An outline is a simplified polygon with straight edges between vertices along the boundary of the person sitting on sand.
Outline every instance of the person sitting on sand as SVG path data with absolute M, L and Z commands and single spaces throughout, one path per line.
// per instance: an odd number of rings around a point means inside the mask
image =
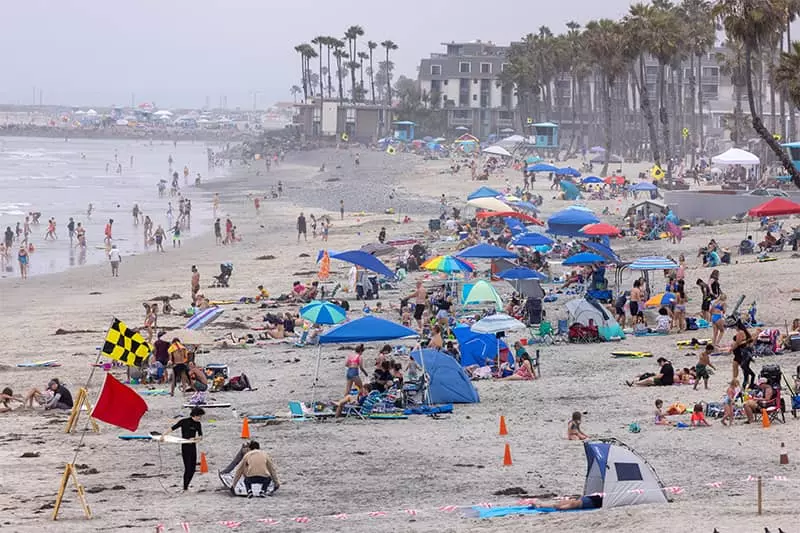
M 247 492 L 247 497 L 251 498 L 255 495 L 252 490 L 252 485 L 257 484 L 261 486 L 261 491 L 256 495 L 260 497 L 278 490 L 281 485 L 271 458 L 265 451 L 261 450 L 258 441 L 251 441 L 248 446 L 249 450 L 243 457 L 237 469 L 230 488 L 231 492 L 235 494 L 235 488 L 240 478 L 244 477 L 244 482 Z M 272 484 L 271 492 L 268 492 L 268 487 Z
M 57 378 L 53 378 L 48 384 L 46 390 L 42 392 L 35 388 L 28 392 L 25 398 L 25 404 L 33 408 L 33 401 L 35 400 L 47 410 L 56 409 L 72 409 L 73 405 L 72 395 L 66 387 L 61 384 Z
M 768 382 L 766 378 L 758 378 L 758 392 L 755 396 L 751 396 L 749 400 L 744 403 L 744 409 L 747 419 L 746 424 L 752 423 L 754 419 L 754 412 L 769 407 L 774 407 L 775 402 L 774 401 L 775 392 L 773 387 Z
M 696 403 L 694 407 L 690 422 L 692 427 L 706 427 L 710 426 L 710 425 L 704 416 L 703 409 L 703 405 L 700 403 Z
M 779 240 L 770 232 L 772 231 L 767 231 L 763 241 L 758 244 L 760 252 L 767 250 L 776 244 Z
M 294 281 L 292 285 L 292 289 L 289 296 L 292 301 L 298 302 L 302 302 L 302 295 L 306 292 L 306 287 L 299 281 Z
M 311 285 L 305 288 L 305 289 L 299 298 L 301 302 L 306 303 L 316 299 L 319 291 L 318 286 L 319 285 L 318 281 L 313 281 Z
M 198 366 L 193 362 L 188 362 L 188 373 L 190 385 L 190 389 L 199 392 L 205 392 L 208 388 L 208 381 L 204 369 Z
M 654 422 L 657 425 L 671 425 L 671 421 L 668 421 L 662 410 L 663 406 L 663 400 L 658 399 L 655 401 Z
M 428 344 L 428 348 L 436 350 L 441 351 L 444 345 L 442 334 L 442 328 L 437 324 L 432 327 L 432 334 Z
M 376 369 L 373 374 L 371 385 L 371 389 L 380 392 L 384 392 L 392 386 L 394 380 L 391 371 L 392 367 L 390 361 L 386 360 L 381 365 L 381 367 Z
M 516 356 L 517 368 L 514 374 L 500 379 L 505 380 L 533 380 L 537 378 L 533 366 L 533 361 L 529 354 L 521 345 L 518 340 L 514 345 Z
M 20 396 L 15 396 L 12 389 L 6 386 L 0 393 L 0 413 L 8 412 L 12 410 L 11 402 L 16 402 L 24 404 L 25 400 Z
M 665 334 L 669 334 L 671 327 L 671 320 L 667 311 L 666 307 L 661 307 L 659 310 L 659 315 L 657 319 L 657 325 L 654 333 Z
M 255 298 L 255 301 L 268 300 L 270 296 L 268 291 L 265 289 L 263 285 L 258 285 L 258 289 L 259 293 Z
M 585 440 L 589 439 L 589 436 L 582 432 L 581 427 L 582 414 L 577 411 L 573 412 L 571 420 L 568 422 L 567 439 L 570 440 Z
M 551 507 L 552 509 L 561 510 L 575 510 L 598 509 L 602 508 L 603 498 L 603 494 L 595 494 L 578 497 L 580 498 L 571 498 L 555 502 Z M 538 507 L 537 504 L 532 504 L 529 508 L 534 509 Z
M 635 382 L 629 381 L 625 381 L 628 386 L 638 385 L 636 386 L 660 386 L 673 385 L 675 375 L 672 363 L 663 357 L 659 357 L 657 361 L 661 368 L 659 373 L 654 376 L 646 377 Z

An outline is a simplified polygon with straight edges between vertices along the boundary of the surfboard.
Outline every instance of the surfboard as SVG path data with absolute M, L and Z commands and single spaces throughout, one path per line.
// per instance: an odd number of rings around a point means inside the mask
M 183 439 L 183 438 L 170 435 L 163 435 L 165 436 L 158 435 L 132 434 L 130 435 L 121 435 L 117 438 L 124 440 L 143 440 L 156 441 L 173 444 L 189 444 L 196 443 L 196 441 L 191 439 Z
M 704 346 L 710 343 L 712 339 L 704 338 L 706 339 L 695 339 L 698 343 L 692 344 L 692 340 L 682 340 L 676 342 L 676 346 L 681 347 Z
M 162 389 L 158 390 L 143 390 L 139 391 L 139 394 L 145 396 L 166 396 L 170 394 L 168 390 Z
M 233 405 L 229 403 L 213 403 L 195 404 L 191 404 L 187 403 L 182 405 L 185 408 L 201 407 L 204 408 L 228 408 Z
M 253 416 L 245 416 L 242 418 L 246 418 L 250 421 L 259 421 L 274 420 L 278 418 L 274 415 L 255 415 Z
M 637 351 L 613 351 L 611 353 L 612 357 L 621 358 L 636 358 L 653 357 L 653 353 L 649 352 Z
M 55 360 L 46 360 L 48 361 L 26 362 L 20 363 L 15 366 L 23 368 L 34 368 L 55 367 L 59 367 L 62 365 Z

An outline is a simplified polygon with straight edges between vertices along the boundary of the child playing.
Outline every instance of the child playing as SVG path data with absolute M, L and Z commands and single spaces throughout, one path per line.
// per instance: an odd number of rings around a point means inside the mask
M 580 426 L 582 417 L 581 413 L 576 411 L 572 415 L 572 417 L 568 424 L 568 429 L 567 436 L 568 440 L 586 440 L 590 437 L 582 432 Z
M 708 380 L 710 376 L 708 370 L 710 366 L 713 370 L 717 370 L 710 361 L 710 356 L 714 349 L 713 345 L 707 344 L 702 352 L 698 355 L 698 361 L 695 367 L 695 381 L 693 390 L 696 390 L 701 379 L 703 380 L 705 389 L 708 389 Z
M 671 425 L 671 422 L 668 421 L 662 411 L 663 403 L 662 399 L 657 399 L 655 402 L 654 423 L 657 425 Z
M 723 425 L 732 426 L 734 422 L 734 402 L 738 393 L 739 383 L 737 379 L 733 379 L 729 383 L 723 402 L 724 408 L 724 413 L 721 422 Z M 726 425 L 726 419 L 728 423 Z
M 699 403 L 694 406 L 693 414 L 691 416 L 691 427 L 711 426 L 706 420 L 704 416 L 703 409 L 703 405 Z
M 643 313 L 636 314 L 635 322 L 633 327 L 634 331 L 634 335 L 646 335 L 649 331 Z

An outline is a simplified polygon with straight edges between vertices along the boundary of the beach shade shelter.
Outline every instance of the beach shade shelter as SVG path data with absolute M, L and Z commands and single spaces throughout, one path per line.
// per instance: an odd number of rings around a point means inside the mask
M 733 165 L 748 166 L 755 166 L 760 164 L 760 161 L 758 157 L 748 151 L 736 148 L 732 148 L 716 156 L 712 157 L 712 164 L 721 166 L 724 165 L 729 166 Z
M 560 169 L 555 166 L 543 163 L 538 163 L 526 169 L 530 172 L 555 172 Z
M 624 162 L 623 158 L 619 155 L 611 154 L 608 158 L 609 163 L 613 163 L 618 164 Z M 590 161 L 591 163 L 600 164 L 605 163 L 605 154 L 600 154 L 593 157 Z
M 330 302 L 316 300 L 307 304 L 300 309 L 300 316 L 305 319 L 315 324 L 326 325 L 331 325 L 338 324 L 346 320 L 346 311 L 341 307 Z
M 581 180 L 583 184 L 597 184 L 604 183 L 603 179 L 599 177 L 595 176 L 589 176 L 587 177 L 586 177 Z
M 570 167 L 564 167 L 556 170 L 554 174 L 561 176 L 580 177 L 581 173 L 577 169 Z
M 481 151 L 485 154 L 495 155 L 505 157 L 511 157 L 511 153 L 504 148 L 500 146 L 495 145 L 487 148 Z
M 602 222 L 598 223 L 589 224 L 581 228 L 581 232 L 586 235 L 595 236 L 617 236 L 621 233 L 620 229 L 610 224 Z
M 453 143 L 462 144 L 478 144 L 480 143 L 479 139 L 469 133 L 465 133 L 457 138 Z M 462 131 L 467 130 L 465 127 Z M 458 129 L 460 128 L 455 128 Z
M 462 305 L 479 305 L 489 303 L 493 303 L 496 310 L 502 310 L 502 299 L 492 285 L 488 282 L 484 280 L 480 280 L 474 283 L 465 283 L 462 288 Z
M 536 214 L 539 210 L 537 206 L 530 202 L 524 201 L 515 201 L 510 203 L 514 207 L 524 211 L 528 211 Z
M 475 269 L 474 265 L 459 257 L 447 255 L 441 255 L 429 259 L 420 265 L 421 269 L 446 273 L 465 272 L 473 272 Z
M 480 399 L 478 393 L 463 368 L 458 361 L 446 353 L 431 349 L 423 349 L 410 352 L 410 357 L 416 361 L 424 369 L 427 376 L 427 401 L 431 404 L 462 403 L 479 403 Z
M 535 247 L 538 246 L 551 246 L 555 243 L 553 240 L 545 235 L 533 232 L 522 234 L 512 239 L 511 243 L 515 246 Z
M 201 329 L 215 320 L 224 313 L 224 309 L 215 306 L 196 312 L 187 322 L 184 326 L 184 329 L 191 330 L 197 330 Z
M 510 210 L 509 206 L 505 203 L 498 199 L 493 197 L 485 197 L 468 200 L 467 205 L 473 207 L 490 211 L 498 211 L 505 212 Z
M 643 181 L 636 184 L 631 187 L 631 190 L 634 191 L 640 192 L 653 191 L 657 190 L 657 186 L 651 182 L 647 182 Z
M 566 200 L 573 201 L 582 198 L 581 194 L 576 185 L 570 181 L 562 180 L 559 185 L 564 194 L 564 199 Z
M 664 503 L 668 502 L 663 485 L 655 471 L 645 460 L 629 447 L 613 439 L 593 441 L 584 441 L 584 447 L 588 466 L 584 489 L 584 496 L 603 495 L 602 508 L 608 508 L 641 504 Z
M 800 205 L 785 198 L 775 197 L 760 205 L 753 208 L 748 211 L 748 215 L 752 217 L 766 217 L 787 215 L 796 214 L 800 214 Z
M 594 215 L 590 210 L 583 208 L 573 206 L 556 213 L 548 219 L 548 233 L 555 235 L 574 236 L 582 236 L 581 228 L 587 225 L 600 222 L 599 218 Z
M 505 258 L 516 258 L 517 254 L 506 249 L 484 243 L 481 243 L 467 248 L 457 253 L 455 257 L 464 258 L 486 259 Z
M 676 298 L 675 294 L 669 292 L 665 292 L 654 295 L 645 302 L 645 306 L 649 308 L 659 307 L 663 306 L 667 306 L 675 302 Z
M 586 241 L 581 244 L 589 250 L 606 258 L 606 263 L 613 264 L 617 264 L 621 263 L 621 259 L 610 247 L 598 242 L 590 241 Z
M 482 212 L 477 214 L 475 218 L 481 219 L 495 217 L 507 217 L 516 219 L 529 224 L 544 226 L 544 223 L 532 216 L 527 214 L 511 211 L 503 211 L 499 212 Z
M 569 257 L 561 263 L 565 266 L 569 266 L 588 265 L 601 264 L 606 262 L 605 258 L 597 254 L 589 252 L 581 252 Z
M 391 279 L 395 278 L 395 273 L 375 256 L 367 252 L 360 250 L 353 250 L 341 252 L 337 252 L 328 250 L 329 258 L 348 262 L 384 276 Z M 325 251 L 323 249 L 319 254 L 317 259 L 318 263 L 323 257 Z
M 595 299 L 590 297 L 575 299 L 568 301 L 566 305 L 568 316 L 568 323 L 571 325 L 576 323 L 586 326 L 593 324 L 597 327 L 600 338 L 606 341 L 624 339 L 626 335 L 615 318 Z
M 505 280 L 519 293 L 524 297 L 543 298 L 544 294 L 541 288 L 540 281 L 548 280 L 546 275 L 526 267 L 515 267 L 503 271 L 497 274 L 497 277 Z
M 495 360 L 498 356 L 498 338 L 493 334 L 484 334 L 473 332 L 468 325 L 460 325 L 452 329 L 452 331 L 458 342 L 459 349 L 461 356 L 461 366 L 464 367 L 475 365 L 482 366 L 486 366 L 487 362 Z M 499 345 L 499 349 L 508 349 L 507 344 L 501 339 Z
M 470 329 L 475 333 L 486 334 L 494 334 L 496 338 L 497 348 L 497 366 L 500 367 L 500 337 L 509 331 L 522 330 L 528 328 L 524 323 L 504 313 L 498 313 L 496 314 L 487 316 L 472 325 Z
M 637 259 L 626 267 L 632 270 L 642 271 L 655 270 L 673 270 L 678 268 L 678 265 L 673 261 L 661 256 L 645 256 Z
M 502 195 L 500 192 L 486 186 L 482 186 L 472 193 L 467 196 L 467 201 L 482 198 L 496 198 Z

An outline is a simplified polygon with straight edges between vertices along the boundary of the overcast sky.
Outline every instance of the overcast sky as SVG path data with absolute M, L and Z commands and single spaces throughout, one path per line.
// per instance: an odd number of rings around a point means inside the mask
M 442 51 L 441 42 L 480 39 L 505 44 L 544 25 L 559 33 L 570 19 L 583 23 L 595 18 L 623 16 L 631 2 L 627 0 L 491 0 L 467 0 L 451 1 L 409 0 L 402 2 L 343 0 L 2 0 L 2 27 L 0 37 L 0 103 L 32 103 L 34 87 L 42 91 L 44 104 L 84 105 L 129 105 L 133 94 L 137 103 L 151 101 L 162 107 L 203 107 L 207 96 L 212 106 L 219 105 L 221 95 L 227 95 L 228 107 L 252 108 L 255 92 L 260 108 L 279 100 L 291 100 L 289 86 L 299 84 L 300 68 L 294 46 L 319 34 L 341 36 L 349 25 L 359 24 L 367 31 L 363 41 L 392 39 L 400 46 L 394 57 L 398 73 L 415 77 L 420 58 Z

